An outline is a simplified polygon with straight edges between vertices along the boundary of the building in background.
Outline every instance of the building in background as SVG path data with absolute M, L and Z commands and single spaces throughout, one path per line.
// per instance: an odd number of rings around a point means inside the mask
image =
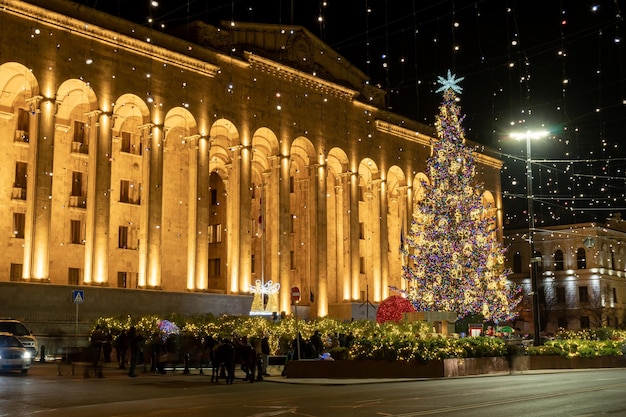
M 540 258 L 538 280 L 541 331 L 552 333 L 560 329 L 574 329 L 597 328 L 606 326 L 619 327 L 626 323 L 626 222 L 619 216 L 613 216 L 604 224 L 590 223 L 555 226 L 537 229 L 534 236 L 536 257 Z M 529 259 L 530 251 L 528 239 L 528 229 L 524 230 L 505 230 L 504 243 L 508 247 L 507 258 L 507 266 L 514 272 L 509 278 L 523 287 L 525 296 L 522 313 L 516 326 L 526 333 L 532 333 L 532 306 L 530 294 L 531 286 L 529 275 Z
M 369 84 L 368 77 L 306 30 L 295 26 L 234 23 L 217 27 L 194 22 L 170 36 L 64 0 L 0 0 L 0 139 L 4 152 L 0 169 L 0 249 L 0 281 L 163 291 L 169 292 L 238 295 L 247 294 L 257 281 L 279 283 L 278 310 L 291 313 L 291 288 L 297 286 L 303 295 L 301 305 L 309 308 L 311 316 L 355 317 L 364 302 L 378 303 L 389 295 L 389 286 L 402 287 L 400 243 L 410 224 L 413 202 L 419 198 L 426 160 L 430 155 L 434 129 L 384 110 L 384 91 Z M 502 225 L 500 175 L 501 162 L 483 152 L 476 155 L 478 179 L 484 183 L 484 207 Z

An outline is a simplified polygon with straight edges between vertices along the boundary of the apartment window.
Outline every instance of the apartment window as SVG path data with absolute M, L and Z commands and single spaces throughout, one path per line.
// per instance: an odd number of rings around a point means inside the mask
M 360 240 L 364 240 L 365 238 L 365 229 L 364 222 L 360 222 L 359 225 L 359 238 Z
M 580 328 L 583 329 L 590 328 L 590 320 L 588 316 L 581 316 L 580 319 Z
M 564 287 L 556 287 L 556 299 L 557 303 L 565 303 L 566 301 L 566 292 Z
M 611 252 L 611 263 L 610 268 L 613 269 L 614 269 L 616 264 L 615 261 L 615 253 L 612 249 Z
M 24 238 L 25 230 L 25 213 L 13 213 L 13 234 L 15 238 L 19 238 L 22 239 Z
M 129 248 L 128 247 L 128 227 L 126 226 L 119 226 L 118 231 L 118 248 L 125 249 Z
M 17 122 L 16 130 L 14 140 L 16 142 L 28 143 L 29 141 L 30 114 L 27 110 L 23 109 L 18 109 Z
M 521 254 L 520 252 L 516 252 L 513 257 L 513 272 L 516 273 L 521 273 L 522 271 L 522 259 Z
M 10 281 L 13 282 L 18 282 L 22 280 L 23 272 L 23 264 L 17 264 L 11 263 L 10 268 Z
M 120 288 L 128 288 L 127 273 L 125 272 L 118 271 L 117 276 L 117 287 Z
M 208 225 L 208 243 L 221 243 L 222 241 L 222 225 L 220 224 L 216 224 L 212 225 Z
M 130 132 L 126 132 L 122 131 L 121 134 L 121 152 L 129 153 L 136 155 L 142 155 L 142 145 L 141 136 L 137 134 L 133 134 Z
M 82 225 L 80 220 L 71 220 L 70 227 L 70 242 L 73 244 L 81 244 L 83 243 L 82 236 Z
M 81 172 L 72 172 L 72 179 L 71 196 L 82 196 L 83 182 L 83 173 Z
M 218 258 L 211 258 L 213 259 L 209 259 L 209 266 L 208 264 L 209 272 L 209 277 L 219 277 L 221 272 L 220 269 L 220 259 Z
M 74 124 L 73 138 L 72 147 L 72 152 L 76 152 L 86 154 L 88 153 L 88 131 L 87 127 L 85 123 L 79 121 L 75 121 Z
M 141 201 L 140 184 L 135 181 L 125 180 L 120 180 L 120 202 L 138 205 L 142 202 Z
M 366 264 L 365 257 L 360 257 L 360 261 L 359 264 L 360 268 L 360 272 L 361 274 L 365 274 L 366 272 Z
M 584 248 L 578 248 L 576 255 L 577 261 L 577 269 L 586 269 L 586 252 Z
M 68 285 L 79 285 L 80 283 L 80 276 L 81 270 L 78 268 L 68 268 Z
M 291 270 L 295 270 L 296 268 L 295 255 L 295 251 L 290 251 L 290 268 Z
M 562 271 L 564 268 L 564 264 L 563 253 L 561 249 L 555 251 L 554 256 L 554 270 L 557 271 Z
M 613 287 L 612 290 L 613 299 L 613 303 L 617 303 L 618 301 L 617 296 L 617 292 L 615 287 Z
M 588 302 L 589 300 L 588 291 L 588 287 L 586 286 L 581 286 L 577 289 L 579 289 L 579 301 L 582 302 Z
M 17 161 L 15 167 L 15 176 L 13 189 L 12 194 L 12 199 L 22 200 L 26 200 L 27 180 L 27 175 L 28 163 L 24 162 Z

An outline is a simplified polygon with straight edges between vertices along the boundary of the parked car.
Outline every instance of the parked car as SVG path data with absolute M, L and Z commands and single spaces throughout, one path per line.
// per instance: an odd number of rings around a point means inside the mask
M 0 371 L 19 371 L 22 373 L 27 373 L 31 365 L 32 359 L 30 351 L 21 343 L 17 337 L 9 333 L 3 332 L 0 335 Z
M 38 342 L 29 329 L 23 324 L 17 320 L 11 319 L 0 319 L 0 332 L 4 332 L 9 333 L 17 337 L 24 347 L 28 349 L 31 355 L 31 360 L 35 359 L 38 353 Z

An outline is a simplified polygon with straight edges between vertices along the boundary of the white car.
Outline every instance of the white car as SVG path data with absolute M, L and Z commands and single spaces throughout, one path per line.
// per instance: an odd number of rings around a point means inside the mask
M 2 332 L 0 335 L 0 371 L 19 371 L 22 373 L 27 373 L 31 365 L 32 359 L 31 355 L 28 349 L 24 347 L 20 341 L 16 337 L 9 333 Z
M 35 359 L 38 353 L 38 342 L 29 329 L 23 324 L 17 320 L 0 318 L 0 332 L 10 333 L 16 337 L 22 344 L 22 345 L 28 349 L 31 355 L 31 360 Z

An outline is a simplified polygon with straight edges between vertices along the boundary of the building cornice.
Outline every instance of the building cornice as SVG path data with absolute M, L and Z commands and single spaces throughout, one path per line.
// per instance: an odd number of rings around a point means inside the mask
M 426 146 L 431 146 L 431 141 L 434 139 L 429 136 L 410 129 L 405 128 L 388 122 L 383 120 L 375 120 L 375 125 L 378 131 L 398 137 L 407 140 Z
M 97 41 L 142 56 L 206 76 L 213 77 L 218 73 L 219 67 L 160 46 L 109 30 L 47 9 L 21 1 L 11 0 L 0 0 L 0 7 L 3 12 L 41 23 L 88 39 Z
M 282 78 L 291 82 L 299 84 L 317 91 L 349 101 L 352 101 L 359 93 L 353 89 L 347 88 L 295 69 L 285 65 L 249 52 L 245 52 L 244 55 L 252 67 L 276 77 Z

